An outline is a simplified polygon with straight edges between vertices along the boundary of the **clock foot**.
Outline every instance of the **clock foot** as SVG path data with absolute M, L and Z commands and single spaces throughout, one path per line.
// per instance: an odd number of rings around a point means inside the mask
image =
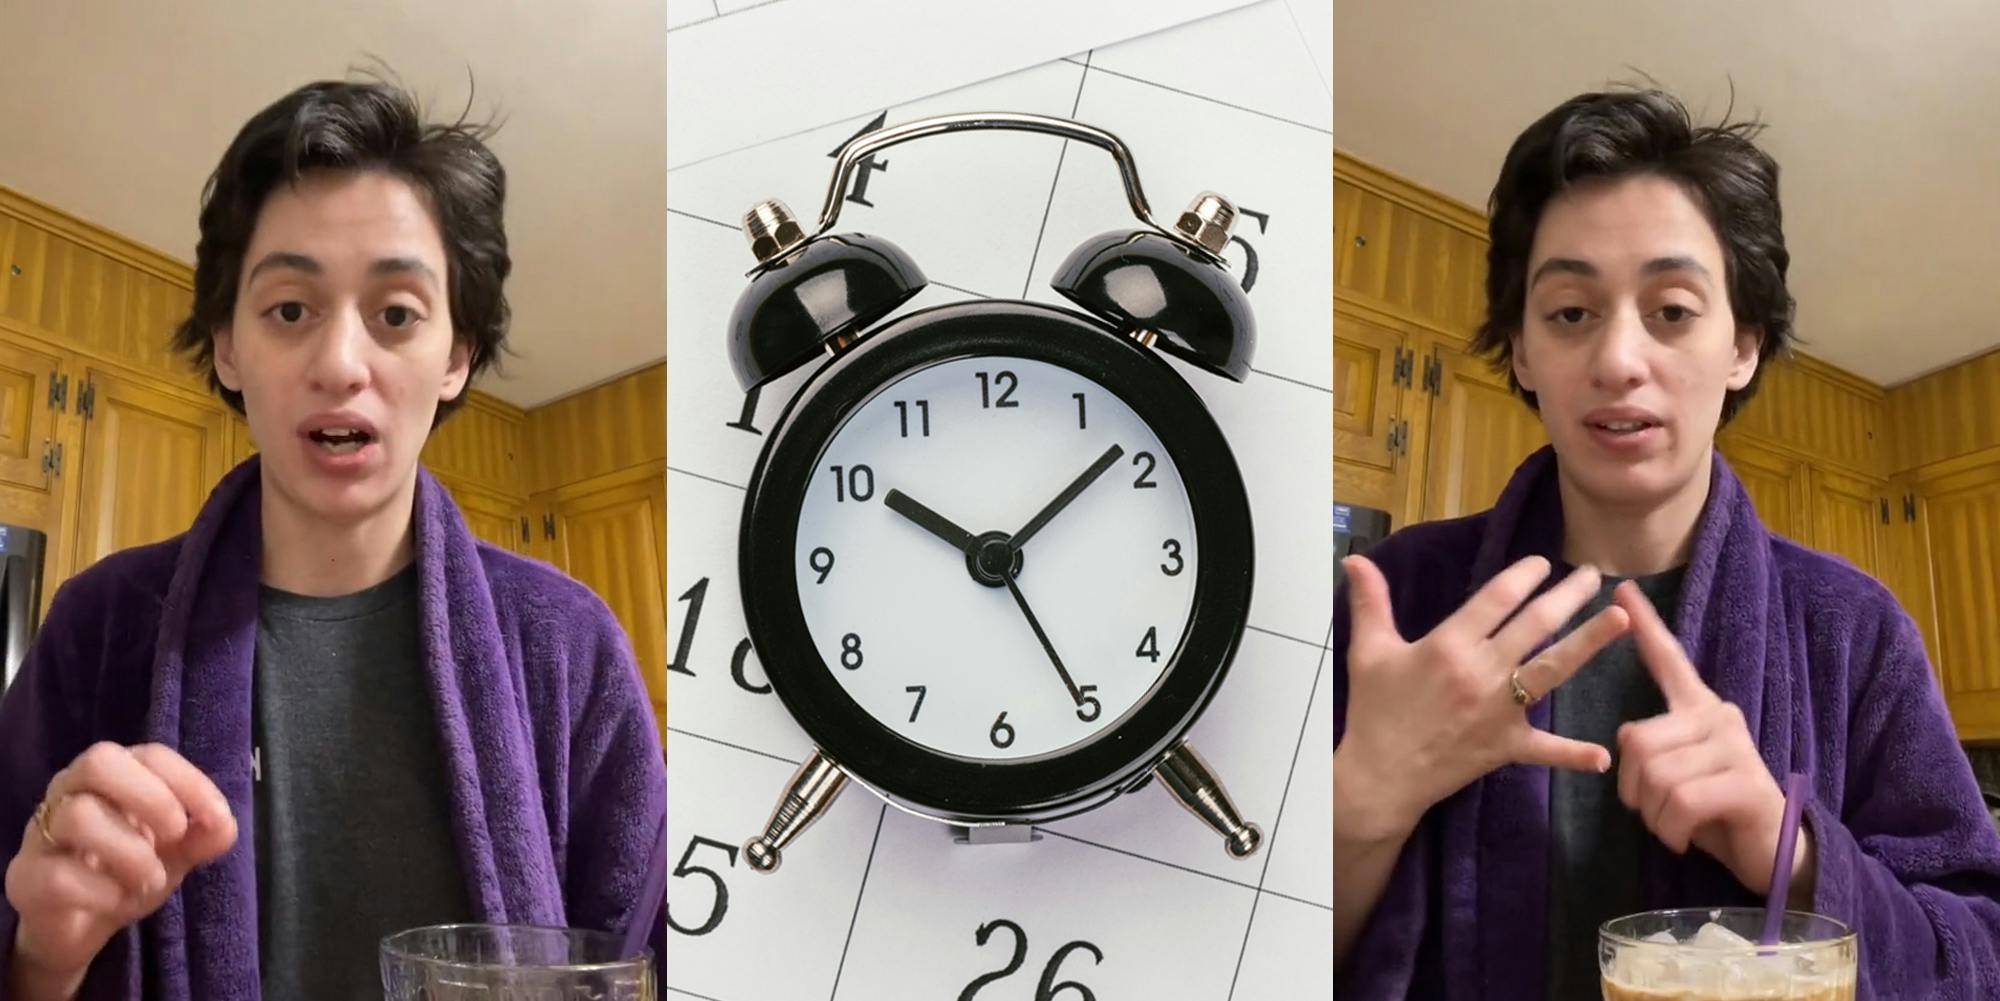
M 1260 849 L 1263 837 L 1261 828 L 1242 819 L 1222 784 L 1189 743 L 1183 742 L 1167 753 L 1155 771 L 1165 786 L 1179 802 L 1205 824 L 1223 836 L 1228 854 L 1237 859 L 1248 858 Z
M 794 774 L 785 793 L 769 818 L 764 834 L 745 843 L 743 850 L 746 860 L 754 872 L 763 873 L 774 872 L 782 862 L 782 851 L 829 808 L 847 783 L 847 777 L 825 753 L 816 751 Z

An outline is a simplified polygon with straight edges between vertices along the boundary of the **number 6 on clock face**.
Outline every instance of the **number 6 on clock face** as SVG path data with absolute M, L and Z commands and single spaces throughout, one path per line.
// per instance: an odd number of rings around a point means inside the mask
M 1016 759 L 1045 754 L 1089 738 L 1126 714 L 1159 680 L 1167 660 L 1140 650 L 1175 650 L 1192 607 L 1199 552 L 1186 486 L 1163 441 L 1122 399 L 1084 374 L 1028 357 L 985 356 L 946 360 L 889 383 L 852 413 L 827 445 L 804 498 L 797 533 L 796 585 L 810 637 L 848 695 L 873 718 L 910 742 L 969 759 Z M 895 509 L 907 497 L 973 537 L 1013 535 L 1114 449 L 1115 457 L 1016 550 L 994 538 L 994 552 L 1008 548 L 1013 590 L 1001 573 L 980 574 L 976 556 Z M 926 414 L 928 434 L 916 433 L 911 414 Z

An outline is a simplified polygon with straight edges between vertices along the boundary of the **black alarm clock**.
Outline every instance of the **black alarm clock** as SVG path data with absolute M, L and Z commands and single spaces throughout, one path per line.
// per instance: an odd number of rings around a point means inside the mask
M 1219 425 L 1162 352 L 1239 383 L 1248 371 L 1256 333 L 1247 299 L 1220 256 L 1236 212 L 1223 197 L 1203 192 L 1170 229 L 1153 223 L 1129 151 L 1113 134 L 1068 120 L 1020 114 L 966 114 L 926 119 L 857 136 L 841 149 L 819 226 L 809 234 L 779 201 L 760 202 L 743 220 L 758 263 L 734 309 L 728 334 L 732 366 L 745 392 L 820 359 L 771 431 L 748 484 L 739 537 L 739 567 L 747 629 L 774 691 L 816 746 L 744 855 L 760 873 L 778 868 L 782 849 L 823 813 L 851 778 L 903 810 L 953 826 L 970 842 L 1032 839 L 1033 826 L 1094 808 L 1157 777 L 1241 859 L 1258 851 L 1262 832 L 1244 820 L 1185 737 L 1225 679 L 1246 625 L 1252 585 L 1252 520 L 1240 471 Z M 987 298 L 940 306 L 879 323 L 928 283 L 910 256 L 881 236 L 831 232 L 855 165 L 886 147 L 923 137 L 978 128 L 1035 131 L 1098 145 L 1114 157 L 1140 228 L 1098 235 L 1068 255 L 1051 284 L 1078 308 Z

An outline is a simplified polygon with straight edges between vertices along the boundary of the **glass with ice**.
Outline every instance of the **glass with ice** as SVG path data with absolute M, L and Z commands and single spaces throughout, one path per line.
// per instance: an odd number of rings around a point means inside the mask
M 574 929 L 493 925 L 450 925 L 413 929 L 383 939 L 380 956 L 385 1001 L 643 1001 L 657 1001 L 657 989 L 650 950 L 629 958 L 623 955 L 623 940 L 609 934 Z
M 1809 913 L 1786 911 L 1776 946 L 1758 946 L 1765 912 L 1760 908 L 1705 908 L 1645 912 L 1609 921 L 1600 930 L 1599 956 L 1604 1001 L 1854 1001 L 1857 966 L 1857 938 L 1851 929 L 1836 920 Z

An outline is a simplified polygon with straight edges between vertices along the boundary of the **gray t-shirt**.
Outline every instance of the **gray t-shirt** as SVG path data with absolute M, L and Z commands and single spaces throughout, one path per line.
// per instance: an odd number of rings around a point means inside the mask
M 415 568 L 367 590 L 331 599 L 262 589 L 255 664 L 255 820 L 263 997 L 308 1001 L 380 1001 L 379 951 L 381 937 L 407 928 L 471 920 L 452 824 L 448 788 L 421 648 Z
M 1600 989 L 1596 931 L 1605 921 L 1645 909 L 1640 867 L 1641 849 L 1649 836 L 1640 817 L 1619 801 L 1617 761 L 1612 769 L 1602 775 L 1552 768 L 1550 792 L 1551 849 L 1549 879 L 1549 998 L 1553 1001 L 1598 997 Z M 1616 731 L 1621 724 L 1664 713 L 1665 702 L 1628 632 L 1550 694 L 1553 733 L 1602 745 L 1616 751 Z M 1678 600 L 1684 567 L 1635 580 L 1664 619 L 1672 623 Z M 1625 579 L 1606 576 L 1599 594 L 1563 628 L 1565 635 L 1611 604 L 1614 589 Z

